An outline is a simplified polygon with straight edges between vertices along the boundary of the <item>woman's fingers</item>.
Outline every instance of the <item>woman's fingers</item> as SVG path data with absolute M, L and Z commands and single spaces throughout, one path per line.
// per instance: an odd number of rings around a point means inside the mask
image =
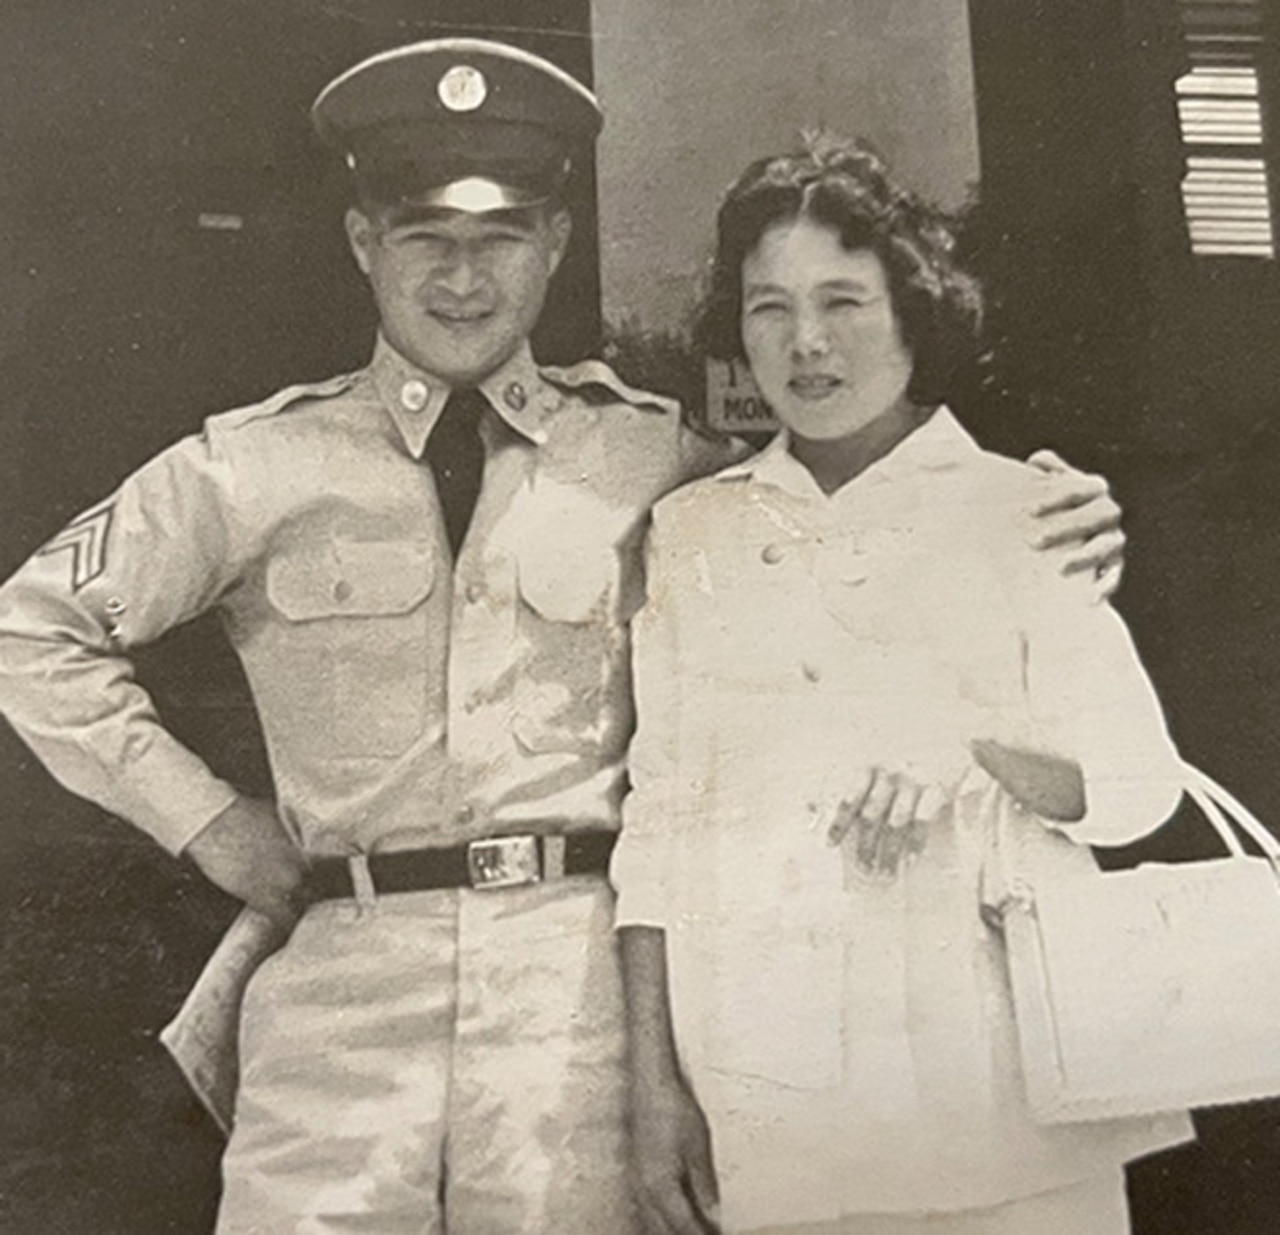
M 882 826 L 887 820 L 895 799 L 897 788 L 896 778 L 880 768 L 873 768 L 871 783 L 859 810 L 859 816 L 863 825 Z
M 893 877 L 904 862 L 918 855 L 925 846 L 928 829 L 942 813 L 947 801 L 945 790 L 938 784 L 922 785 L 903 773 L 889 773 L 880 767 L 862 772 L 853 792 L 840 803 L 828 832 L 829 843 L 836 847 L 851 836 L 856 863 L 865 873 Z
M 875 870 L 882 832 L 886 824 L 897 793 L 896 779 L 877 767 L 873 772 L 873 779 L 859 812 L 856 846 L 857 863 L 866 871 Z
M 886 826 L 891 831 L 901 833 L 915 820 L 918 806 L 923 792 L 921 787 L 906 777 L 895 777 L 895 794 L 886 818 Z
M 849 839 L 853 846 L 856 865 L 866 873 L 891 879 L 904 863 L 909 863 L 924 850 L 929 830 L 946 808 L 950 796 L 942 783 L 921 784 L 905 773 L 890 773 L 879 767 L 861 771 L 851 791 L 840 803 L 827 833 L 829 844 L 837 846 Z
M 929 833 L 929 824 L 917 819 L 908 830 L 905 851 L 905 862 L 907 866 L 911 866 L 924 850 L 926 846 Z
M 922 788 L 905 778 L 897 778 L 896 791 L 881 834 L 876 869 L 880 874 L 894 876 L 905 853 L 909 831 L 916 818 L 916 813 L 922 794 Z
M 927 827 L 937 821 L 947 804 L 947 797 L 940 785 L 931 784 L 924 787 L 916 803 L 913 823 Z
M 948 803 L 947 795 L 941 785 L 931 784 L 923 788 L 915 805 L 914 816 L 905 831 L 904 850 L 904 861 L 909 867 L 925 849 L 930 829 L 942 815 Z
M 848 795 L 842 800 L 837 808 L 835 817 L 828 831 L 828 841 L 833 846 L 838 846 L 858 821 L 862 806 L 875 778 L 875 769 L 865 768 L 859 771 L 857 778 Z

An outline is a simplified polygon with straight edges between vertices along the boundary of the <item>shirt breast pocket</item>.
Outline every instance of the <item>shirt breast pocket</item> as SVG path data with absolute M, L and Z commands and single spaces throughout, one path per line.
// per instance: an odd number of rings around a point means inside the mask
M 781 535 L 772 540 L 746 534 L 734 541 L 719 541 L 694 554 L 688 586 L 694 594 L 688 608 L 698 615 L 696 642 L 698 653 L 697 671 L 716 684 L 720 690 L 761 696 L 767 708 L 769 700 L 793 686 L 807 654 L 822 645 L 821 635 L 815 631 L 818 604 L 808 563 L 808 546 Z M 686 636 L 685 647 L 696 640 Z
M 619 550 L 610 539 L 576 536 L 571 539 L 544 539 L 526 545 L 517 562 L 517 628 L 522 666 L 515 687 L 514 735 L 521 746 L 532 753 L 585 752 L 601 748 L 628 708 L 610 706 L 617 695 L 627 699 L 627 649 L 625 627 L 619 609 L 622 563 Z
M 266 578 L 267 596 L 285 628 L 279 651 L 288 662 L 282 666 L 291 742 L 301 741 L 334 758 L 393 757 L 402 753 L 422 732 L 426 722 L 431 631 L 424 607 L 436 583 L 436 566 L 430 545 L 424 542 L 377 542 L 336 539 L 295 549 L 270 561 Z

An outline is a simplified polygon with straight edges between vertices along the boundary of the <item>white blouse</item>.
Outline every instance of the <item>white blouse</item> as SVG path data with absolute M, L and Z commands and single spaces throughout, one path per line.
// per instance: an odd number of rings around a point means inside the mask
M 827 1221 L 846 1213 L 979 1207 L 1078 1181 L 1190 1134 L 1186 1116 L 1053 1128 L 1036 1127 L 1025 1112 L 1001 937 L 984 916 L 983 882 L 999 820 L 1042 834 L 1051 861 L 1090 861 L 1087 850 L 1064 844 L 972 762 L 968 743 L 984 737 L 1078 760 L 1086 779 L 1087 816 L 1059 830 L 1083 844 L 1121 844 L 1149 832 L 1172 812 L 1179 794 L 1178 758 L 1126 627 L 1083 576 L 1066 577 L 1028 542 L 1040 472 L 980 450 L 945 408 L 830 498 L 790 454 L 785 433 L 755 458 L 674 493 L 656 507 L 649 557 L 649 601 L 633 626 L 638 727 L 629 758 L 633 785 L 613 866 L 619 924 L 665 928 L 675 1029 L 682 1063 L 711 1119 L 727 1230 L 774 1222 Z M 862 768 L 873 765 L 956 786 L 950 811 L 932 829 L 920 860 L 889 883 L 870 882 L 825 837 L 836 807 Z

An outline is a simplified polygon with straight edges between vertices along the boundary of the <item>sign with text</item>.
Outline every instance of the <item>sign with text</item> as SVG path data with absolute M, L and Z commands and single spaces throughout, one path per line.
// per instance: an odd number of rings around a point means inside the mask
M 708 359 L 706 363 L 707 423 L 710 428 L 730 433 L 759 432 L 774 432 L 781 426 L 763 398 L 751 375 L 749 368 L 741 362 Z

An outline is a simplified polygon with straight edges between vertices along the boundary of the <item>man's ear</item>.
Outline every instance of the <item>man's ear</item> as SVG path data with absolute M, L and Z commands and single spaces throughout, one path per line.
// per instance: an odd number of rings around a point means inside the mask
M 549 220 L 549 226 L 551 237 L 551 246 L 549 256 L 549 275 L 554 275 L 565 255 L 572 234 L 572 222 L 569 210 L 557 207 L 552 213 Z
M 371 250 L 376 241 L 376 230 L 374 224 L 360 208 L 351 206 L 343 218 L 350 247 L 356 262 L 363 274 L 368 276 L 371 268 Z

